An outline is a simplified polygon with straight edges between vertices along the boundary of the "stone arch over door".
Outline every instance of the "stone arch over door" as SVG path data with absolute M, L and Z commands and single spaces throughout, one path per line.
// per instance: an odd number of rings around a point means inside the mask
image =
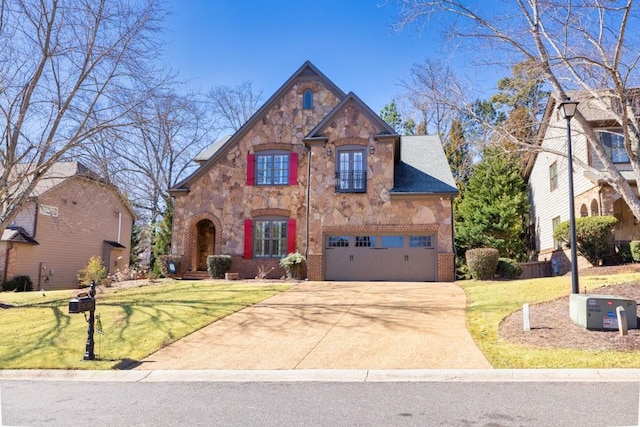
M 600 216 L 598 203 L 596 199 L 593 199 L 591 203 L 591 216 Z
M 221 254 L 221 236 L 222 228 L 220 220 L 212 214 L 208 213 L 202 213 L 191 218 L 187 233 L 188 233 L 187 239 L 188 245 L 187 261 L 188 269 L 192 271 L 206 270 L 206 255 Z

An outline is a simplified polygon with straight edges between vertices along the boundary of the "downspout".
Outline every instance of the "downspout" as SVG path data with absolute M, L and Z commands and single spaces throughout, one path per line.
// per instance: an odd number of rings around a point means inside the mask
M 456 280 L 457 272 L 456 264 L 457 266 L 457 250 L 455 242 L 455 232 L 454 209 L 454 198 L 457 196 L 450 196 L 451 220 L 451 224 L 452 228 L 451 233 L 451 239 L 453 247 L 454 260 L 453 269 L 453 277 L 454 283 Z
M 306 201 L 306 217 L 305 221 L 306 239 L 305 255 L 305 259 L 308 259 L 309 248 L 310 238 L 309 228 L 310 208 L 310 191 L 311 157 L 312 153 L 311 151 L 311 147 L 307 145 L 306 147 L 308 152 L 308 166 L 307 170 Z

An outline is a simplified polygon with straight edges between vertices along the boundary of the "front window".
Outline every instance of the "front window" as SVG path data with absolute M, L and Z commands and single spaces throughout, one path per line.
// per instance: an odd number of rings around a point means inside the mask
M 625 145 L 624 136 L 619 129 L 618 131 L 599 131 L 598 134 L 601 142 L 604 144 L 611 159 L 615 163 L 629 163 L 629 157 Z
M 366 192 L 366 174 L 365 153 L 365 149 L 344 149 L 338 151 L 338 156 L 336 168 L 336 192 Z
M 289 154 L 269 153 L 264 154 L 256 154 L 256 181 L 257 185 L 287 185 L 289 180 Z
M 555 162 L 550 166 L 549 171 L 550 187 L 550 191 L 551 191 L 555 190 L 558 186 L 558 169 L 557 162 Z
M 287 221 L 283 219 L 274 219 L 272 220 L 256 220 L 254 226 L 255 231 L 254 238 L 255 257 L 272 258 L 284 258 L 287 254 Z

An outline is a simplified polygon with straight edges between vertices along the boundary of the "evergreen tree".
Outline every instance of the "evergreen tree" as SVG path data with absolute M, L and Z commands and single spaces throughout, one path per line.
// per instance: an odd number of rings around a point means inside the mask
M 153 259 L 151 264 L 153 267 L 158 256 L 168 254 L 171 247 L 172 226 L 173 218 L 173 205 L 170 196 L 165 196 L 165 204 L 166 208 L 161 221 L 157 224 L 153 239 Z
M 401 114 L 398 112 L 395 100 L 392 100 L 391 103 L 385 105 L 380 113 L 380 117 L 392 128 L 399 134 L 402 134 L 403 128 L 403 120 Z
M 450 166 L 459 191 L 462 193 L 470 172 L 472 162 L 471 160 L 469 146 L 466 141 L 461 121 L 458 119 L 452 120 L 451 128 L 448 140 L 443 145 L 444 151 Z
M 455 219 L 456 246 L 460 254 L 469 249 L 480 247 L 491 247 L 500 251 L 500 256 L 520 260 L 526 259 L 526 244 L 525 233 L 529 206 L 527 186 L 523 179 L 517 161 L 502 150 L 488 148 L 485 152 L 482 161 L 476 165 L 471 173 L 464 195 L 457 207 L 457 215 Z

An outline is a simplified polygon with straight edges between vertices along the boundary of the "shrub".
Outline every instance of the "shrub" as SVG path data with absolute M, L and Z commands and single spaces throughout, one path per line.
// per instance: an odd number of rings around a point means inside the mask
M 576 251 L 594 266 L 600 266 L 609 253 L 613 237 L 613 230 L 618 221 L 614 216 L 591 216 L 591 217 L 576 218 Z M 570 238 L 570 226 L 569 221 L 564 221 L 556 227 L 553 234 L 555 239 L 563 241 L 569 244 Z
M 456 257 L 456 280 L 466 280 L 471 279 L 471 273 L 470 275 L 468 266 L 465 261 L 465 258 L 461 256 L 457 256 L 459 257 Z
M 497 269 L 497 273 L 500 278 L 510 280 L 517 279 L 522 273 L 522 269 L 515 260 L 507 258 L 499 258 L 498 263 Z
M 160 272 L 163 277 L 175 277 L 180 270 L 180 266 L 182 258 L 182 255 L 171 254 L 167 255 L 159 255 L 157 259 L 156 264 L 159 268 Z M 173 264 L 173 268 L 169 266 Z
M 300 272 L 304 265 L 306 260 L 302 254 L 296 252 L 294 253 L 290 253 L 285 257 L 281 259 L 279 263 L 286 271 L 288 278 L 293 279 L 300 279 Z
M 630 250 L 633 261 L 638 262 L 640 262 L 640 240 L 634 240 L 630 242 Z
M 91 257 L 87 265 L 82 269 L 78 271 L 77 276 L 78 282 L 80 287 L 88 286 L 93 279 L 95 281 L 96 285 L 100 285 L 107 275 L 107 271 L 105 267 L 102 262 L 101 257 L 93 256 L 95 257 Z
M 467 264 L 472 277 L 479 280 L 491 280 L 495 275 L 498 264 L 499 254 L 498 249 L 488 248 L 477 248 L 473 249 L 467 250 L 466 255 Z
M 9 280 L 3 282 L 2 287 L 3 291 L 28 292 L 33 291 L 33 285 L 32 281 L 30 277 L 25 275 L 16 276 Z
M 232 257 L 229 255 L 208 255 L 207 260 L 208 272 L 211 278 L 222 279 L 225 275 L 230 270 L 232 262 Z

